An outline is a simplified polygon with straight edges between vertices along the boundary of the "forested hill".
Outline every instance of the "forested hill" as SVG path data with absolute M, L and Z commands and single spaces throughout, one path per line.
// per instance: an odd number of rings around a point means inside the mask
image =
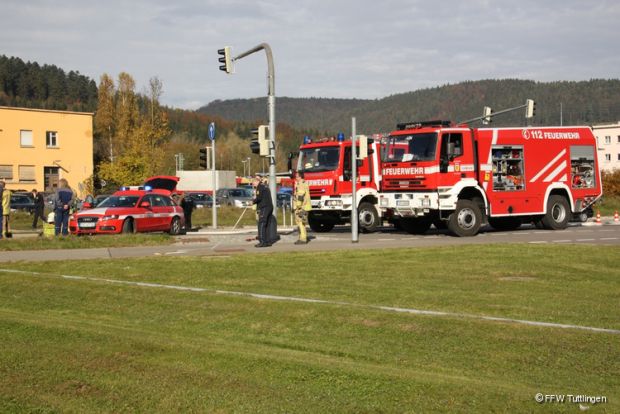
M 597 79 L 586 81 L 538 82 L 525 80 L 505 79 L 471 81 L 408 92 L 374 100 L 276 97 L 276 120 L 305 131 L 332 134 L 339 131 L 350 131 L 351 117 L 356 117 L 358 131 L 362 133 L 387 132 L 395 128 L 396 123 L 417 120 L 439 119 L 462 121 L 482 115 L 483 107 L 490 106 L 496 111 L 521 105 L 529 98 L 536 100 L 536 114 L 533 125 L 571 125 L 584 124 L 589 125 L 606 122 L 616 122 L 620 120 L 620 79 L 605 80 Z M 199 109 L 201 113 L 219 116 L 231 120 L 254 121 L 267 119 L 267 98 L 255 98 L 220 101 L 215 101 Z M 496 116 L 492 126 L 524 125 L 524 109 L 512 113 Z
M 49 109 L 94 112 L 97 105 L 97 86 L 95 81 L 75 71 L 67 72 L 53 65 L 40 65 L 35 62 L 25 62 L 19 58 L 0 55 L 0 106 L 10 106 Z

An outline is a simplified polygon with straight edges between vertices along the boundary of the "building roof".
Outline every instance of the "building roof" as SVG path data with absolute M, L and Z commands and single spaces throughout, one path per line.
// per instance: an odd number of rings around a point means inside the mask
M 95 112 L 82 112 L 72 111 L 54 110 L 48 109 L 32 108 L 14 107 L 0 106 L 0 110 L 13 110 L 22 111 L 37 112 L 56 113 L 67 114 L 80 115 L 93 116 Z

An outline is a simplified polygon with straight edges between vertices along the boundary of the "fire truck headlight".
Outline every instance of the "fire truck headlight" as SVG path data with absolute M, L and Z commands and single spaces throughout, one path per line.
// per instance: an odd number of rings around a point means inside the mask
M 405 207 L 409 206 L 409 200 L 397 200 L 397 206 L 401 207 Z
M 386 198 L 381 198 L 380 201 L 380 206 L 383 207 L 387 207 L 389 203 L 388 199 Z
M 340 207 L 343 205 L 342 200 L 327 200 L 325 203 L 326 206 L 331 207 Z
M 421 200 L 422 207 L 429 207 L 431 206 L 431 202 L 430 198 L 425 198 Z

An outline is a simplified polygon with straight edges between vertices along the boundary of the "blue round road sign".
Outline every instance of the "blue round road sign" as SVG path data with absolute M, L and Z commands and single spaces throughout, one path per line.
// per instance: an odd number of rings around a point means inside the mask
M 215 138 L 216 127 L 214 122 L 209 123 L 208 132 L 209 139 L 213 141 Z

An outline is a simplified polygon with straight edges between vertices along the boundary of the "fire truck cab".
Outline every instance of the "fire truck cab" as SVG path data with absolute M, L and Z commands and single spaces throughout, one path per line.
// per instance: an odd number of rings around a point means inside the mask
M 352 144 L 350 139 L 345 140 L 342 135 L 337 138 L 324 138 L 313 141 L 308 137 L 304 137 L 304 143 L 300 148 L 296 171 L 303 173 L 304 178 L 310 189 L 312 209 L 309 213 L 308 220 L 311 229 L 316 232 L 329 232 L 336 225 L 350 222 L 352 207 L 352 171 L 351 158 Z M 381 212 L 378 207 L 378 191 L 380 174 L 379 143 L 369 139 L 368 144 L 368 157 L 357 162 L 357 175 L 356 196 L 360 230 L 366 232 L 374 232 L 381 223 Z M 356 151 L 360 151 L 358 143 Z
M 439 228 L 447 227 L 456 236 L 474 236 L 486 222 L 496 229 L 514 229 L 524 222 L 533 221 L 539 228 L 564 229 L 573 213 L 582 212 L 602 195 L 602 188 L 596 148 L 596 141 L 589 127 L 470 128 L 466 125 L 453 125 L 448 121 L 429 121 L 399 124 L 382 145 L 382 174 L 379 205 L 386 218 L 408 231 L 415 234 L 424 233 L 433 224 Z

